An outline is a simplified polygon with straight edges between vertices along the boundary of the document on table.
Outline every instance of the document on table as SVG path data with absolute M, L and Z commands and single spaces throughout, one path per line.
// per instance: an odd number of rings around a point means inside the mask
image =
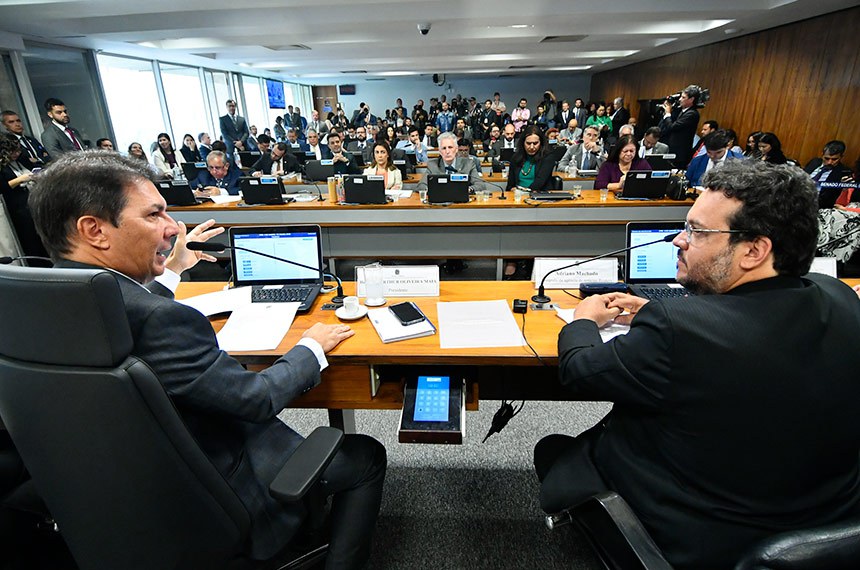
M 215 205 L 238 202 L 243 198 L 237 195 L 213 195 L 209 197 Z
M 630 326 L 615 323 L 611 321 L 603 327 L 599 328 L 599 333 L 604 343 L 617 336 L 625 334 L 630 330 Z M 575 313 L 575 309 L 563 309 L 556 307 L 557 316 L 565 322 L 569 324 L 573 321 Z
M 386 196 L 392 197 L 392 198 L 396 196 L 399 199 L 406 199 L 410 198 L 412 194 L 412 190 L 386 190 L 385 192 Z
M 289 329 L 301 303 L 293 302 L 291 303 L 252 303 L 234 310 L 222 329 L 216 335 L 220 349 L 228 352 L 235 351 L 270 350 L 277 348 Z
M 479 348 L 524 346 L 525 342 L 506 300 L 492 300 L 488 301 L 456 302 L 437 302 L 440 337 L 440 347 L 444 349 L 455 348 Z
M 178 302 L 193 308 L 197 310 L 207 317 L 221 313 L 232 312 L 240 308 L 251 304 L 251 287 L 237 287 L 200 295 L 180 300 Z

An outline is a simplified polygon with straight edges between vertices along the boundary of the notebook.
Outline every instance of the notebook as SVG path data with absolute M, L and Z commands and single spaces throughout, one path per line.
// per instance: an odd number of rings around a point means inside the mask
M 266 205 L 285 204 L 282 194 L 284 190 L 283 186 L 280 180 L 277 176 L 261 176 L 259 177 L 246 177 L 240 178 L 240 184 L 244 203 L 250 205 L 262 204 Z
M 625 281 L 634 295 L 649 299 L 690 296 L 692 293 L 676 282 L 678 248 L 669 241 L 627 251 L 625 267 Z M 626 227 L 626 248 L 658 240 L 668 235 L 676 234 L 684 229 L 684 221 L 655 221 L 651 222 L 629 222 Z
M 626 177 L 622 194 L 618 197 L 625 199 L 659 199 L 665 197 L 670 179 L 670 172 L 666 170 L 662 171 L 640 171 L 630 170 Z
M 385 204 L 386 200 L 384 182 L 384 176 L 348 176 L 344 177 L 344 202 L 355 204 Z
M 230 227 L 228 234 L 230 247 L 244 249 L 231 249 L 232 277 L 235 287 L 252 286 L 252 302 L 301 302 L 298 312 L 305 312 L 309 310 L 319 293 L 323 283 L 323 268 L 321 229 L 316 225 L 303 225 L 286 226 Z M 266 257 L 252 252 L 259 252 L 303 264 L 306 268 Z
M 423 321 L 413 324 L 404 326 L 390 310 L 387 306 L 376 309 L 370 309 L 367 314 L 370 321 L 383 343 L 387 343 L 427 336 L 435 334 L 436 328 L 430 320 L 425 318 Z
M 428 203 L 467 203 L 469 200 L 469 176 L 465 174 L 459 174 L 455 173 L 450 175 L 444 174 L 427 174 L 428 196 Z

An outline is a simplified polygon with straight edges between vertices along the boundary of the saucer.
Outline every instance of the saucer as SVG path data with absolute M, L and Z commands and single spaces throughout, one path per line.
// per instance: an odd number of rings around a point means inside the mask
M 335 311 L 335 315 L 341 320 L 348 321 L 357 320 L 366 316 L 368 311 L 367 307 L 363 305 L 359 305 L 357 313 L 353 315 L 347 315 L 344 307 L 340 307 Z

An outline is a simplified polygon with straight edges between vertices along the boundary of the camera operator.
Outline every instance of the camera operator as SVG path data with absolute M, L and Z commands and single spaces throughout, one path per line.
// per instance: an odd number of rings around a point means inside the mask
M 659 124 L 661 135 L 661 141 L 667 144 L 670 152 L 676 154 L 675 165 L 680 168 L 686 168 L 692 156 L 693 142 L 700 118 L 699 113 L 696 108 L 701 96 L 701 91 L 698 86 L 690 85 L 681 92 L 677 108 L 673 109 L 670 97 L 663 102 L 664 115 Z

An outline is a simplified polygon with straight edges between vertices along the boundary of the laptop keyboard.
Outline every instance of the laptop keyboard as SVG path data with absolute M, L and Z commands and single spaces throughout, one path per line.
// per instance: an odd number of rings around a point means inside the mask
M 692 295 L 689 291 L 681 287 L 656 287 L 642 286 L 640 285 L 637 289 L 637 295 L 644 298 L 651 300 L 686 297 Z
M 252 302 L 304 302 L 310 294 L 312 289 L 307 287 L 282 287 L 284 288 L 268 289 L 252 289 Z
M 531 192 L 529 196 L 531 199 L 538 200 L 569 200 L 574 198 L 573 194 L 568 192 L 550 191 L 548 192 Z

